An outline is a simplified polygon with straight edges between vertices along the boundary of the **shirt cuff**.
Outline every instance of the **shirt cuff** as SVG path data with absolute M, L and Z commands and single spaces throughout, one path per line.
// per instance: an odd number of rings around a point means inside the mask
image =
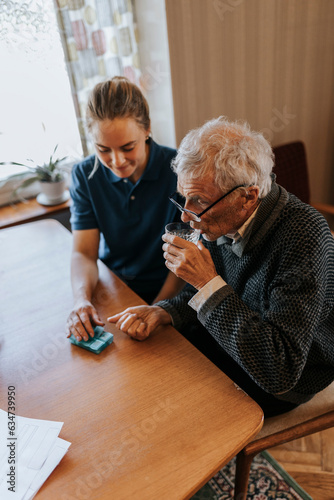
M 220 276 L 216 276 L 211 280 L 203 287 L 192 297 L 188 303 L 194 310 L 198 312 L 201 307 L 212 294 L 227 284 Z

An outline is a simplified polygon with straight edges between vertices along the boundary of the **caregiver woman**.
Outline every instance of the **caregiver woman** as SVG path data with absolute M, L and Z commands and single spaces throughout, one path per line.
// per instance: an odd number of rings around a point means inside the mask
M 73 167 L 70 191 L 72 200 L 71 221 L 73 236 L 73 247 L 71 261 L 71 279 L 74 301 L 74 305 L 66 323 L 66 332 L 68 337 L 73 333 L 77 340 L 88 340 L 88 335 L 94 336 L 93 326 L 103 324 L 91 300 L 98 278 L 97 258 L 101 259 L 113 271 L 132 289 L 148 303 L 173 297 L 185 284 L 166 268 L 163 256 L 161 239 L 166 223 L 177 219 L 176 209 L 167 197 L 176 190 L 176 177 L 169 166 L 176 153 L 174 149 L 159 145 L 150 137 L 150 121 L 148 103 L 138 87 L 123 77 L 115 77 L 110 80 L 97 84 L 89 97 L 86 114 L 87 127 L 93 139 L 96 152 Z

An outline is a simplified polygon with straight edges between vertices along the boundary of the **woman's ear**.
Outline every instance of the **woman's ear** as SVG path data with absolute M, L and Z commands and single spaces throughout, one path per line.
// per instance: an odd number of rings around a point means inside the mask
M 147 131 L 146 129 L 146 135 L 145 140 L 148 141 L 151 136 L 151 131 L 150 127 Z

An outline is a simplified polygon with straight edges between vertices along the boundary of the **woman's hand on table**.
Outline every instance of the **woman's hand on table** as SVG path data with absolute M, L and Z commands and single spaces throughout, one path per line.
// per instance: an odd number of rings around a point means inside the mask
M 68 317 L 66 325 L 66 331 L 67 337 L 70 337 L 72 333 L 78 341 L 84 340 L 87 341 L 89 337 L 94 337 L 94 333 L 93 326 L 104 326 L 104 322 L 100 318 L 94 306 L 87 300 L 83 300 L 75 304 L 71 312 Z
M 165 310 L 158 306 L 147 306 L 142 306 L 130 307 L 119 313 L 108 318 L 108 322 L 115 323 L 116 327 L 134 339 L 142 341 L 146 339 L 154 329 L 161 325 L 166 325 L 172 323 L 171 317 Z

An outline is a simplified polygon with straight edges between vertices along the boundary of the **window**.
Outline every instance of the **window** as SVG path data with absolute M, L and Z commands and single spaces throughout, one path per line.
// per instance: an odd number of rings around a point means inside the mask
M 35 163 L 47 161 L 57 143 L 59 157 L 68 156 L 72 162 L 79 160 L 83 154 L 78 123 L 73 103 L 70 81 L 77 88 L 73 89 L 76 110 L 84 117 L 84 100 L 77 97 L 85 95 L 91 83 L 118 74 L 124 74 L 142 88 L 149 102 L 153 137 L 156 141 L 167 146 L 175 146 L 175 139 L 164 0 L 138 0 L 113 2 L 106 0 L 110 7 L 113 26 L 105 28 L 108 36 L 117 33 L 118 44 L 108 43 L 107 50 L 108 61 L 103 61 L 95 37 L 85 52 L 94 50 L 101 60 L 93 62 L 97 68 L 91 79 L 87 73 L 87 68 L 80 66 L 82 62 L 81 31 L 76 30 L 80 16 L 88 23 L 87 29 L 99 33 L 106 20 L 101 14 L 106 3 L 97 2 L 93 10 L 89 2 L 58 2 L 58 14 L 67 46 L 68 67 L 72 74 L 69 80 L 66 66 L 53 0 L 30 0 L 26 2 L 7 0 L 0 3 L 0 63 L 3 70 L 0 82 L 0 162 L 14 162 L 27 163 L 27 159 L 33 159 Z M 23 169 L 12 165 L 0 166 L 0 206 L 8 202 L 13 188 L 13 181 L 1 188 L 1 181 L 11 173 Z M 137 53 L 128 56 L 127 43 L 122 26 L 130 21 L 135 10 L 138 18 L 138 29 L 132 41 Z M 79 69 L 79 73 L 83 79 L 83 87 L 79 86 L 75 69 Z M 106 63 L 116 59 L 120 62 L 116 69 Z M 71 57 L 77 52 L 79 56 L 74 65 Z M 28 195 L 38 194 L 38 185 L 33 189 Z M 119 45 L 120 52 L 114 54 Z M 137 44 L 139 48 L 139 58 L 137 52 Z M 138 36 L 139 43 L 135 42 Z
M 57 143 L 59 145 L 57 152 L 60 157 L 67 156 L 73 160 L 82 157 L 82 149 L 62 47 L 52 0 L 34 0 L 24 3 L 18 0 L 2 2 L 0 8 L 0 63 L 2 70 L 0 85 L 0 161 L 13 161 L 27 163 L 27 159 L 33 159 L 36 163 L 47 161 Z M 0 181 L 16 169 L 23 170 L 10 164 L 9 166 L 0 166 Z

